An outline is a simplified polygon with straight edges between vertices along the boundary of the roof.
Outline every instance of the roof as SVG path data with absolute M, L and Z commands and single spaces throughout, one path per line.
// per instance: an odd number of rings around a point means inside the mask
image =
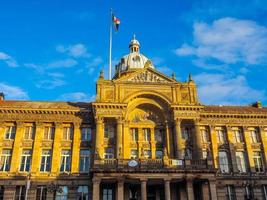
M 5 101 L 0 101 L 0 110 L 1 108 L 26 109 L 55 109 L 74 110 L 79 110 L 90 109 L 91 105 L 91 103 L 79 102 L 56 102 L 38 101 L 19 101 L 7 100 L 3 100 Z
M 236 114 L 267 114 L 267 109 L 266 107 L 260 108 L 255 107 L 251 106 L 204 106 L 204 112 L 215 113 L 219 113 Z

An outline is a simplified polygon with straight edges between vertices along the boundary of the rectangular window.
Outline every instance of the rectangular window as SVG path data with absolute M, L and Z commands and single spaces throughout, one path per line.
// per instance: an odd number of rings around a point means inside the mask
M 15 137 L 16 130 L 16 126 L 12 125 L 13 126 L 7 126 L 5 132 L 5 139 L 14 139 Z
M 261 152 L 254 152 L 253 155 L 253 157 L 255 169 L 256 172 L 262 172 L 264 171 L 263 166 L 263 160 Z
M 143 128 L 143 131 L 144 141 L 148 141 L 146 142 L 151 141 L 151 133 L 149 128 Z
M 163 151 L 161 149 L 157 149 L 156 152 L 156 159 L 162 159 L 163 157 Z
M 236 152 L 236 156 L 237 170 L 238 168 L 239 172 L 244 173 L 247 171 L 246 162 L 245 155 L 244 157 L 244 152 Z
M 190 135 L 190 128 L 189 127 L 185 127 L 183 128 L 182 129 L 182 138 L 187 141 L 188 139 L 189 141 Z
M 72 127 L 63 127 L 63 140 L 72 140 L 73 132 L 73 131 Z
M 254 143 L 259 143 L 260 142 L 259 139 L 258 131 L 256 130 L 251 130 L 250 133 L 251 142 Z
M 80 172 L 89 172 L 90 164 L 90 150 L 87 150 L 83 149 L 81 150 L 80 151 Z
M 103 188 L 103 200 L 113 200 L 113 190 L 109 188 Z
M 77 191 L 78 193 L 78 198 L 76 199 L 81 200 L 89 200 L 89 193 L 88 186 L 79 186 Z
M 235 189 L 233 185 L 227 185 L 227 196 L 228 200 L 236 200 L 236 198 Z
M 21 158 L 20 171 L 23 172 L 29 172 L 30 170 L 31 160 L 32 150 L 24 150 L 23 149 Z
M 208 152 L 205 150 L 203 150 L 202 153 L 202 157 L 203 159 L 207 159 Z
M 229 165 L 227 152 L 223 151 L 219 151 L 219 163 L 220 171 L 223 173 L 229 173 Z
M 41 158 L 41 162 L 40 171 L 43 172 L 49 172 L 51 169 L 51 150 L 43 150 L 42 153 Z
M 184 156 L 185 159 L 192 159 L 192 153 L 191 149 L 187 148 L 186 148 L 184 152 L 185 155 Z
M 243 142 L 243 138 L 241 129 L 236 129 L 238 130 L 233 130 L 234 138 L 236 143 L 239 143 Z
M 263 191 L 263 196 L 264 198 L 262 199 L 267 200 L 267 185 L 263 185 L 263 189 L 262 187 Z
M 151 150 L 144 150 L 144 158 L 149 159 L 151 159 Z
M 253 187 L 249 185 L 247 186 L 245 186 L 245 199 L 251 200 L 249 199 L 254 199 L 254 194 Z
M 36 200 L 46 200 L 47 192 L 47 187 L 45 186 L 39 186 L 37 187 L 36 196 Z
M 81 134 L 82 132 L 81 139 L 83 141 L 91 141 L 91 137 L 92 133 L 91 132 L 91 128 L 86 127 L 82 127 L 84 128 L 81 128 Z
M 55 200 L 68 200 L 68 187 L 66 186 L 59 186 L 59 189 L 56 191 Z
M 104 158 L 107 159 L 113 159 L 114 157 L 114 152 L 113 148 L 106 148 L 104 154 Z
M 209 142 L 208 130 L 207 129 L 203 129 L 201 130 L 202 142 L 205 143 Z
M 223 130 L 218 130 L 216 131 L 217 135 L 217 141 L 218 143 L 222 143 L 222 144 L 226 143 L 225 131 Z
M 130 130 L 131 136 L 131 140 L 134 141 L 138 141 L 138 129 L 136 128 L 131 128 Z
M 16 186 L 15 196 L 15 200 L 25 200 L 25 196 L 26 190 L 25 186 Z
M 0 200 L 4 200 L 4 189 L 5 191 L 4 187 L 5 186 L 0 186 Z
M 114 138 L 115 130 L 115 129 L 114 125 L 109 124 L 105 124 L 104 127 L 105 127 L 104 132 L 104 137 L 106 138 L 110 138 L 108 139 Z
M 132 149 L 131 152 L 131 159 L 137 159 L 138 157 L 138 151 L 136 149 Z
M 69 150 L 62 150 L 61 157 L 61 158 L 60 172 L 68 172 L 70 171 L 71 157 L 71 151 Z
M 47 140 L 53 140 L 54 136 L 55 128 L 52 126 L 45 126 L 44 129 L 44 139 Z
M 158 128 L 156 129 L 155 130 L 155 141 L 159 143 L 162 143 L 163 141 L 163 130 Z
M 3 148 L 1 157 L 0 162 L 0 171 L 8 171 L 10 170 L 11 158 L 12 153 L 11 149 L 4 149 Z
M 33 139 L 34 138 L 35 128 L 34 126 L 26 126 L 25 129 L 24 135 L 24 139 Z

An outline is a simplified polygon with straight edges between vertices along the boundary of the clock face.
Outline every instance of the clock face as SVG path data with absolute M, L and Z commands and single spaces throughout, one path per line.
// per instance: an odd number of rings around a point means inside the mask
M 139 163 L 135 160 L 130 160 L 128 163 L 129 166 L 132 167 L 136 167 L 138 164 Z

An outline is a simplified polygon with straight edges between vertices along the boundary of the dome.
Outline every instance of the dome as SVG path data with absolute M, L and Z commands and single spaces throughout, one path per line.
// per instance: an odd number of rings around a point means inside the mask
M 154 67 L 152 64 L 152 63 L 147 57 L 140 53 L 140 44 L 138 40 L 134 36 L 129 45 L 130 53 L 122 57 L 120 61 L 116 66 L 116 74 L 115 76 L 119 74 L 117 73 L 123 73 L 127 71 L 138 70 L 138 69 L 142 69 L 146 66 L 147 67 L 155 68 Z

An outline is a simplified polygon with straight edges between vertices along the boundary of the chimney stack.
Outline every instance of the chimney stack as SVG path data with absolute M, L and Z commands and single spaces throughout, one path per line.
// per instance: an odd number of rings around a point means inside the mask
M 262 108 L 262 104 L 261 101 L 258 101 L 253 104 L 251 105 L 254 107 L 258 108 Z
M 3 92 L 0 92 L 0 101 L 4 101 L 5 100 L 5 96 Z

